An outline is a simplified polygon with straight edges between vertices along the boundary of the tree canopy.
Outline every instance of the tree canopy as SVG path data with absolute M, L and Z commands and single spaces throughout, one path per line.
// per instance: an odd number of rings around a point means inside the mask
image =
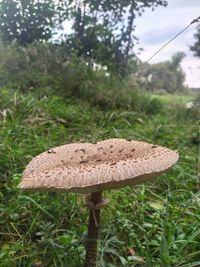
M 172 56 L 171 60 L 164 62 L 159 63 L 150 65 L 148 64 L 142 64 L 140 68 L 139 75 L 139 83 L 148 90 L 150 91 L 157 90 L 164 90 L 165 92 L 172 93 L 179 91 L 183 91 L 185 87 L 184 88 L 185 75 L 182 69 L 181 64 L 182 61 L 185 56 L 186 55 L 182 52 L 178 52 Z
M 150 8 L 154 9 L 156 6 L 161 5 L 166 6 L 168 1 L 158 0 L 141 0 L 143 1 L 129 0 L 124 1 L 118 0 L 115 1 L 111 0 L 103 0 L 99 1 L 95 0 L 87 0 L 85 1 L 73 1 L 70 6 L 71 12 L 71 18 L 73 22 L 73 28 L 74 32 L 71 36 L 67 36 L 68 41 L 72 47 L 77 49 L 79 55 L 83 55 L 87 57 L 95 59 L 98 62 L 115 67 L 122 75 L 126 74 L 129 61 L 133 58 L 134 53 L 133 49 L 134 45 L 137 40 L 133 33 L 135 28 L 134 22 L 137 14 L 141 16 L 145 9 L 146 8 Z
M 200 57 L 200 25 L 197 27 L 197 31 L 194 35 L 195 39 L 195 42 L 193 46 L 191 46 L 191 50 L 193 51 L 195 56 Z
M 111 71 L 116 71 L 124 76 L 127 72 L 129 63 L 134 57 L 134 45 L 137 40 L 133 33 L 135 28 L 134 22 L 136 15 L 140 15 L 144 12 L 145 8 L 152 8 L 152 10 L 159 5 L 166 6 L 168 1 L 162 0 L 143 0 L 139 1 L 133 0 L 127 0 L 123 1 L 119 0 L 85 0 L 81 1 L 77 0 L 74 1 L 70 0 L 57 1 L 49 0 L 0 0 L 0 30 L 3 41 L 10 43 L 15 40 L 22 45 L 26 45 L 36 41 L 47 41 L 51 39 L 55 31 L 59 32 L 58 29 L 62 27 L 62 21 L 72 21 L 72 33 L 66 33 L 64 40 L 69 50 L 96 62 L 107 65 Z
M 0 5 L 0 27 L 1 37 L 4 42 L 11 43 L 14 39 L 21 45 L 26 45 L 31 43 L 35 41 L 40 41 L 49 40 L 52 36 L 52 30 L 55 25 L 56 9 L 54 1 L 50 0 L 1 0 Z

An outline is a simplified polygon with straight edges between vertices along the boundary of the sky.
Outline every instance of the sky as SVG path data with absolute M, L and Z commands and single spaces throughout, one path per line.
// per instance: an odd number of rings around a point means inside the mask
M 136 29 L 135 34 L 139 39 L 139 43 L 136 47 L 136 51 L 140 48 L 144 49 L 139 56 L 142 61 L 146 61 L 160 48 L 174 36 L 189 24 L 194 19 L 200 16 L 200 0 L 168 0 L 168 7 L 157 7 L 153 12 L 149 9 L 145 11 L 141 17 L 137 17 L 135 21 Z M 186 75 L 186 85 L 195 88 L 200 88 L 200 58 L 194 57 L 194 56 L 189 47 L 194 44 L 195 40 L 194 36 L 193 36 L 196 31 L 197 23 L 190 26 L 187 30 L 152 59 L 149 63 L 155 63 L 171 59 L 172 55 L 179 51 L 185 52 L 186 56 L 182 63 L 183 69 Z
M 137 55 L 143 61 L 147 61 L 151 56 L 167 42 L 189 24 L 194 19 L 200 16 L 200 0 L 167 0 L 168 4 L 167 7 L 160 6 L 155 8 L 155 10 L 147 9 L 140 17 L 138 16 L 135 20 L 135 24 L 136 28 L 134 33 L 139 39 L 139 44 L 135 46 L 135 52 L 139 51 L 139 47 L 145 49 Z M 175 53 L 181 51 L 187 54 L 182 63 L 182 67 L 186 76 L 185 84 L 193 88 L 200 88 L 200 58 L 195 57 L 189 47 L 195 43 L 195 39 L 193 35 L 196 33 L 197 23 L 192 25 L 182 34 L 152 59 L 149 63 L 155 63 L 170 60 Z M 65 31 L 70 32 L 72 27 L 70 21 L 66 21 L 63 25 Z

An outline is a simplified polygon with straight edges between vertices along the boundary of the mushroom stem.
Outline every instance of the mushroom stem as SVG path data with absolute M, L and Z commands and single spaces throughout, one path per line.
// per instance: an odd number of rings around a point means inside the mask
M 89 216 L 88 233 L 86 245 L 86 252 L 85 267 L 96 267 L 97 251 L 97 243 L 99 235 L 100 221 L 100 209 L 95 208 L 95 206 L 101 203 L 102 203 L 102 192 L 101 191 L 97 192 L 91 193 L 90 197 L 90 201 L 94 203 L 94 208 L 90 208 L 89 211 Z

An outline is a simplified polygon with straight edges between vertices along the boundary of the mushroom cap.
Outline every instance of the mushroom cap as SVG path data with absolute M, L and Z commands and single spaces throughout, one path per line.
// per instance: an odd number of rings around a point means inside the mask
M 73 143 L 53 148 L 33 158 L 26 168 L 23 174 L 22 180 L 19 186 L 24 190 L 35 191 L 63 191 L 83 193 L 87 193 L 123 187 L 130 185 L 134 185 L 149 181 L 167 171 L 175 164 L 178 159 L 178 153 L 167 148 L 138 141 L 121 139 L 110 139 L 95 143 Z

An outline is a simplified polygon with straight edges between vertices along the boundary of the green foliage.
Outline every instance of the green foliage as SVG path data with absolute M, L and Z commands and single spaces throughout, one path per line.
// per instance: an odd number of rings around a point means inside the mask
M 68 10 L 70 10 L 71 15 L 70 17 L 73 22 L 73 28 L 74 32 L 70 35 L 66 35 L 66 40 L 69 45 L 70 49 L 75 49 L 78 53 L 79 56 L 83 56 L 87 58 L 93 59 L 97 62 L 109 67 L 109 71 L 113 71 L 124 76 L 129 72 L 130 63 L 135 64 L 132 59 L 134 54 L 132 51 L 137 38 L 133 34 L 135 28 L 134 21 L 137 14 L 142 15 L 144 8 L 154 8 L 161 5 L 166 7 L 167 1 L 162 0 L 122 1 L 119 0 L 115 1 L 110 1 L 104 0 L 98 1 L 88 0 L 83 2 L 77 1 L 71 1 L 68 5 Z
M 17 188 L 24 168 L 31 158 L 51 147 L 72 142 L 92 142 L 108 138 L 128 138 L 155 143 L 179 150 L 180 160 L 174 169 L 151 184 L 118 190 L 104 193 L 110 200 L 110 205 L 102 213 L 102 230 L 98 260 L 99 266 L 148 267 L 168 266 L 185 267 L 199 266 L 200 216 L 197 170 L 199 139 L 198 125 L 199 115 L 199 97 L 195 99 L 191 108 L 187 108 L 188 97 L 181 101 L 174 95 L 157 96 L 139 91 L 128 81 L 112 73 L 126 74 L 133 45 L 134 18 L 136 13 L 142 12 L 144 7 L 153 7 L 159 5 L 166 5 L 166 1 L 159 0 L 155 1 L 60 1 L 55 6 L 53 1 L 11 1 L 1 0 L 0 27 L 5 42 L 13 43 L 6 47 L 1 43 L 0 50 L 0 78 L 1 82 L 0 93 L 0 267 L 36 266 L 53 267 L 78 267 L 83 264 L 85 249 L 86 227 L 88 218 L 83 196 L 75 194 L 39 193 L 25 193 Z M 154 83 L 150 89 L 163 88 L 168 91 L 182 90 L 183 75 L 180 65 L 183 55 L 178 53 L 171 61 L 152 68 L 160 80 L 153 79 Z M 39 42 L 51 38 L 53 28 L 60 25 L 64 18 L 72 19 L 74 32 L 66 37 L 66 42 L 55 44 Z M 22 48 L 17 43 L 24 44 Z
M 15 0 L 0 0 L 0 25 L 1 37 L 4 42 L 9 43 L 15 41 L 19 44 L 25 46 L 34 42 L 50 41 L 55 42 L 51 38 L 58 29 L 63 29 L 63 22 L 69 21 L 73 24 L 71 33 L 66 33 L 59 38 L 58 42 L 65 41 L 68 50 L 71 54 L 76 53 L 77 55 L 102 64 L 108 66 L 109 70 L 124 76 L 129 73 L 136 64 L 133 51 L 134 44 L 137 39 L 133 34 L 135 28 L 134 21 L 136 14 L 142 15 L 144 8 L 154 8 L 161 5 L 166 6 L 168 1 L 162 0 L 122 1 L 109 1 L 105 0 L 97 1 L 90 0 L 80 1 L 76 1 L 66 0 L 62 1 L 42 0 L 21 1 Z
M 200 57 L 200 24 L 197 28 L 197 30 L 195 34 L 194 33 L 195 41 L 195 42 L 193 46 L 191 46 L 191 50 L 193 51 L 195 56 Z
M 74 56 L 69 56 L 65 46 L 60 46 L 49 44 L 36 43 L 25 48 L 14 44 L 5 47 L 4 45 L 1 46 L 0 55 L 1 60 L 0 65 L 0 72 L 1 86 L 5 86 L 19 89 L 24 92 L 35 91 L 35 90 L 40 91 L 44 96 L 45 92 L 49 94 L 54 93 L 59 94 L 65 97 L 71 95 L 78 96 L 86 94 L 87 87 L 89 87 L 89 81 L 94 81 L 97 77 L 106 79 L 105 74 L 96 72 L 83 60 Z
M 0 211 L 0 267 L 21 266 L 75 267 L 83 265 L 86 228 L 88 215 L 84 203 L 84 196 L 76 194 L 25 193 L 17 188 L 23 169 L 33 156 L 51 147 L 69 142 L 82 141 L 93 142 L 107 138 L 130 138 L 159 144 L 178 150 L 180 154 L 180 160 L 173 170 L 159 178 L 153 183 L 132 188 L 131 187 L 105 192 L 105 197 L 110 199 L 110 205 L 102 211 L 102 231 L 99 250 L 99 266 L 149 267 L 170 266 L 185 267 L 198 266 L 200 253 L 199 246 L 200 239 L 199 216 L 200 212 L 198 188 L 200 183 L 197 178 L 198 144 L 192 140 L 193 134 L 198 132 L 198 125 L 195 118 L 189 115 L 190 110 L 186 109 L 184 103 L 179 107 L 183 114 L 187 110 L 189 116 L 176 117 L 177 104 L 168 99 L 163 104 L 161 113 L 149 115 L 126 108 L 105 110 L 92 106 L 87 102 L 69 98 L 63 99 L 57 96 L 37 97 L 31 93 L 23 94 L 21 92 L 1 89 L 0 94 Z M 163 103 L 164 96 L 159 98 Z M 148 98 L 153 100 L 158 97 Z
M 30 45 L 25 48 L 20 47 L 14 44 L 6 47 L 0 46 L 0 72 L 1 86 L 19 89 L 23 92 L 37 92 L 40 96 L 57 94 L 67 99 L 69 97 L 83 100 L 102 109 L 125 108 L 147 112 L 151 112 L 155 113 L 160 110 L 162 105 L 157 100 L 153 100 L 148 96 L 144 96 L 126 80 L 124 80 L 117 76 L 112 75 L 100 65 L 89 63 L 82 59 L 66 54 L 66 46 L 61 46 L 46 44 L 39 44 Z
M 56 12 L 56 8 L 53 0 L 48 0 L 28 0 L 30 1 L 25 0 L 21 1 L 15 0 L 0 0 L 0 25 L 1 37 L 4 42 L 9 43 L 16 41 L 19 45 L 24 45 L 32 43 L 35 41 L 42 41 L 47 40 L 51 38 L 53 29 L 56 25 L 55 19 Z
M 138 81 L 140 85 L 150 91 L 164 91 L 170 93 L 178 92 L 182 92 L 186 89 L 184 85 L 185 75 L 183 71 L 181 66 L 181 62 L 185 56 L 183 52 L 178 52 L 172 57 L 170 61 L 149 65 L 147 64 L 142 64 L 138 73 L 139 75 Z
M 198 93 L 195 98 L 194 102 L 194 106 L 197 108 L 200 108 L 200 93 Z

